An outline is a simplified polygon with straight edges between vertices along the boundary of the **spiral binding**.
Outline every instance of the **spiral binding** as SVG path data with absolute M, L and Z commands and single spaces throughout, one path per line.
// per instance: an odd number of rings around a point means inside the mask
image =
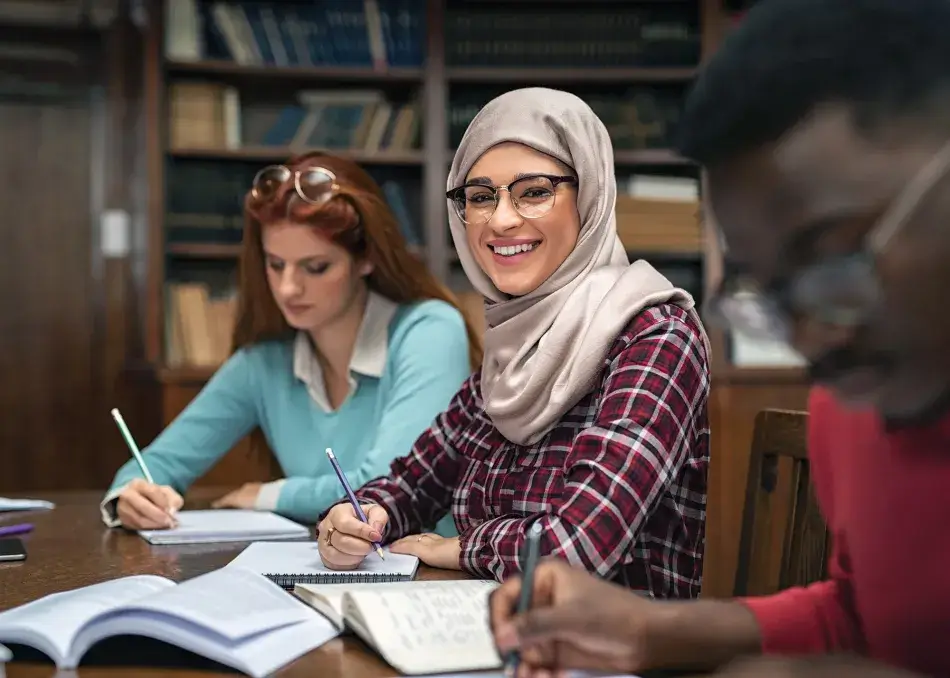
M 412 577 L 408 575 L 370 573 L 338 572 L 336 573 L 304 574 L 265 574 L 264 576 L 285 590 L 292 591 L 296 584 L 322 584 L 345 583 L 381 583 L 405 581 L 411 581 Z

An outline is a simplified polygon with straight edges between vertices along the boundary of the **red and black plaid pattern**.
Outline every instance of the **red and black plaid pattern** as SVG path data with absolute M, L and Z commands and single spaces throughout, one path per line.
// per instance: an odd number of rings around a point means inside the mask
M 662 305 L 642 312 L 614 342 L 596 389 L 569 411 L 555 428 L 533 446 L 519 446 L 502 437 L 485 413 L 480 393 L 480 374 L 474 374 L 407 455 L 392 462 L 390 475 L 369 482 L 356 493 L 362 501 L 381 503 L 391 515 L 386 541 L 429 529 L 450 509 L 461 535 L 461 568 L 477 576 L 502 580 L 519 570 L 519 555 L 528 525 L 539 520 L 543 526 L 542 554 L 559 556 L 601 576 L 659 598 L 694 598 L 700 592 L 709 455 L 708 398 L 709 386 L 708 361 L 701 335 L 687 313 L 674 305 Z

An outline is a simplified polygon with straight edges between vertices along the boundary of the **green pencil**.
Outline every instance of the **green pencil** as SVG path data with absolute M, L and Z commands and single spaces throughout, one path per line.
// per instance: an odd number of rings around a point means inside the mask
M 117 408 L 112 408 L 111 413 L 132 455 L 138 464 L 145 478 L 149 483 L 154 484 L 154 481 L 146 465 L 143 457 L 120 413 Z

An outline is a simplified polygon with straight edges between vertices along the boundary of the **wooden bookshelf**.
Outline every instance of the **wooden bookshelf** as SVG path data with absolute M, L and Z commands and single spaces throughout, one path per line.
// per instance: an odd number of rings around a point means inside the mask
M 520 63 L 511 67 L 458 65 L 449 57 L 458 40 L 446 40 L 449 12 L 459 5 L 508 8 L 526 5 L 525 0 L 456 3 L 452 0 L 426 0 L 423 68 L 244 65 L 215 58 L 186 61 L 164 59 L 163 0 L 147 0 L 148 29 L 144 31 L 142 102 L 148 233 L 146 282 L 144 286 L 144 358 L 151 367 L 160 392 L 163 424 L 175 417 L 215 371 L 210 367 L 168 367 L 164 365 L 165 291 L 172 267 L 234 264 L 240 248 L 236 244 L 168 241 L 169 166 L 192 163 L 219 163 L 250 168 L 282 159 L 292 154 L 286 145 L 267 146 L 171 148 L 168 132 L 168 84 L 174 81 L 215 81 L 264 98 L 282 90 L 347 88 L 383 90 L 393 98 L 417 91 L 423 123 L 420 147 L 407 151 L 341 151 L 374 171 L 411 173 L 421 188 L 420 220 L 426 246 L 419 252 L 432 272 L 451 285 L 463 279 L 448 231 L 444 190 L 457 124 L 449 107 L 459 92 L 482 87 L 503 90 L 521 86 L 542 85 L 607 94 L 641 86 L 684 90 L 694 78 L 699 64 L 671 67 L 541 68 Z M 804 408 L 806 387 L 800 369 L 742 369 L 730 364 L 724 334 L 711 329 L 713 348 L 712 370 L 713 394 L 709 403 L 712 445 L 704 595 L 722 595 L 730 589 L 738 536 L 730 522 L 741 509 L 745 481 L 744 460 L 749 450 L 753 417 L 761 407 Z M 680 176 L 700 172 L 692 163 L 653 143 L 630 148 L 616 142 L 615 161 L 619 174 L 637 170 L 664 171 Z M 620 9 L 637 3 L 658 7 L 697 5 L 701 34 L 701 61 L 713 53 L 731 24 L 719 0 L 624 0 L 614 3 Z M 706 244 L 701 254 L 651 253 L 646 258 L 660 262 L 696 264 L 702 268 L 703 293 L 716 286 L 722 267 L 713 222 L 705 219 Z M 586 13 L 594 3 L 550 0 L 544 8 L 572 6 Z
M 548 85 L 587 83 L 606 84 L 656 83 L 684 83 L 694 79 L 697 68 L 658 67 L 654 68 L 566 68 L 562 69 L 453 67 L 446 70 L 446 80 L 450 82 L 491 83 L 511 83 L 518 86 L 528 83 Z
M 252 79 L 264 78 L 271 79 L 279 78 L 297 80 L 333 82 L 333 81 L 371 83 L 375 82 L 390 83 L 421 83 L 424 77 L 424 70 L 411 68 L 391 68 L 381 69 L 357 67 L 319 67 L 248 65 L 220 60 L 200 60 L 198 61 L 165 61 L 165 68 L 169 74 L 193 74 L 205 76 L 219 76 Z
M 171 149 L 167 152 L 171 157 L 184 158 L 202 158 L 216 160 L 235 160 L 269 162 L 282 160 L 293 155 L 305 153 L 312 150 L 321 150 L 314 148 L 265 147 L 244 147 L 237 149 L 201 148 L 181 148 Z M 425 161 L 424 154 L 420 151 L 389 151 L 367 152 L 343 149 L 324 149 L 329 152 L 350 158 L 363 165 L 422 166 Z
M 167 253 L 171 255 L 185 258 L 208 259 L 219 259 L 228 260 L 237 259 L 240 253 L 241 246 L 238 244 L 214 243 L 170 243 L 166 249 Z
M 444 41 L 449 9 L 456 10 L 447 0 L 425 0 L 424 67 L 248 65 L 210 55 L 196 60 L 165 59 L 164 52 L 163 0 L 150 0 L 149 7 L 151 29 L 146 34 L 146 114 L 148 119 L 149 219 L 153 256 L 148 271 L 146 322 L 146 351 L 148 360 L 160 366 L 164 353 L 164 285 L 169 256 L 179 265 L 190 260 L 227 262 L 236 258 L 239 246 L 232 244 L 181 242 L 166 242 L 166 205 L 169 188 L 168 163 L 232 163 L 247 166 L 281 161 L 286 157 L 313 149 L 294 146 L 170 147 L 167 131 L 168 117 L 167 87 L 173 82 L 210 81 L 259 94 L 293 89 L 372 88 L 403 93 L 415 87 L 422 104 L 423 127 L 420 148 L 413 150 L 331 150 L 371 168 L 419 173 L 424 260 L 437 276 L 447 281 L 458 281 L 457 260 L 446 228 L 445 175 L 452 156 L 448 110 L 453 88 L 509 88 L 528 85 L 598 88 L 602 91 L 644 85 L 685 88 L 696 75 L 698 63 L 680 66 L 622 67 L 591 67 L 467 66 L 446 63 L 451 47 Z M 633 173 L 639 166 L 652 170 L 693 171 L 693 164 L 665 148 L 627 148 L 618 146 L 614 156 L 619 172 Z M 701 51 L 707 54 L 718 18 L 718 0 L 678 0 L 678 5 L 698 7 L 702 27 Z M 657 258 L 683 260 L 681 254 Z

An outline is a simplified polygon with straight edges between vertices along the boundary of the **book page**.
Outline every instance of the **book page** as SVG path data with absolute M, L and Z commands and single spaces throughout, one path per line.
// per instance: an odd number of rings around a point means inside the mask
M 233 643 L 253 635 L 313 619 L 317 613 L 263 577 L 243 569 L 226 567 L 183 582 L 176 587 L 123 606 L 122 611 L 126 613 L 150 613 L 185 620 Z
M 157 592 L 176 588 L 174 582 L 159 576 L 144 575 L 121 578 L 74 590 L 52 594 L 0 614 L 0 640 L 11 643 L 16 642 L 36 646 L 34 638 L 47 638 L 47 647 L 37 647 L 57 660 L 66 656 L 74 638 L 83 627 L 97 616 Z
M 488 627 L 488 595 L 498 584 L 491 581 L 457 580 L 396 583 L 354 590 L 346 594 L 344 605 L 347 621 L 351 618 L 371 637 L 369 641 L 393 667 L 407 674 L 485 670 L 499 667 L 501 663 Z

